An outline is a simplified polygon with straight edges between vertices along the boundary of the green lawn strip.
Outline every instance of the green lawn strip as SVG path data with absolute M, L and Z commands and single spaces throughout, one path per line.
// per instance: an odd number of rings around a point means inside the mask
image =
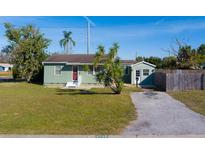
M 169 94 L 176 99 L 182 102 L 187 106 L 194 111 L 199 113 L 205 115 L 205 91 L 203 90 L 193 90 L 191 91 L 185 91 L 181 92 L 181 91 L 174 92 L 170 92 Z
M 135 87 L 129 88 L 125 87 L 121 95 L 114 94 L 107 88 L 99 88 L 88 90 L 66 90 L 51 88 L 47 88 L 40 85 L 21 83 L 0 83 L 0 134 L 56 134 L 79 135 L 96 135 L 119 134 L 125 126 L 127 126 L 129 122 L 135 119 L 135 109 L 133 104 L 131 103 L 130 92 L 141 91 L 140 89 Z

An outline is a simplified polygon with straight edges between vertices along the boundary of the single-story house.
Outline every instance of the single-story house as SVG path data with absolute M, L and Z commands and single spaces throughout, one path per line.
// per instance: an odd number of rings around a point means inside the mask
M 43 62 L 44 68 L 44 85 L 57 84 L 61 84 L 70 86 L 74 85 L 78 86 L 81 84 L 96 84 L 98 83 L 95 76 L 96 73 L 101 70 L 100 64 L 97 68 L 93 68 L 93 63 L 95 56 L 94 54 L 76 54 L 64 55 L 60 54 L 62 55 L 55 55 L 51 56 L 46 60 Z M 124 81 L 125 83 L 134 84 L 138 84 L 141 86 L 153 86 L 153 73 L 155 70 L 156 66 L 145 61 L 137 62 L 133 60 L 121 60 L 122 66 L 124 69 Z M 88 70 L 86 72 L 85 69 L 85 65 L 88 66 Z
M 6 63 L 0 63 L 0 72 L 4 72 L 11 71 L 13 66 L 12 64 Z
M 201 67 L 203 69 L 205 69 L 205 62 L 204 62 Z

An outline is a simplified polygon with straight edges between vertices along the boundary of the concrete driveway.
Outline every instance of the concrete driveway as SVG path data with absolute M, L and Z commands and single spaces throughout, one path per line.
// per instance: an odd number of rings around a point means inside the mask
M 146 92 L 134 93 L 131 95 L 133 103 L 135 104 L 136 110 L 138 115 L 137 120 L 132 122 L 124 131 L 122 135 L 127 137 L 150 136 L 171 136 L 175 137 L 180 136 L 188 136 L 195 135 L 199 137 L 201 136 L 205 136 L 205 117 L 199 114 L 194 112 L 185 106 L 185 105 L 169 96 L 169 95 L 163 92 L 148 91 Z

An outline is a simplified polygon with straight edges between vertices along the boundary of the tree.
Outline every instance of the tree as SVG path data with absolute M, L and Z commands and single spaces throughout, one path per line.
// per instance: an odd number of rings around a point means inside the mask
M 146 57 L 138 56 L 137 56 L 135 60 L 137 61 L 135 62 L 140 62 L 144 60 L 145 58 Z
M 107 54 L 105 54 L 105 49 L 103 46 L 99 46 L 95 57 L 94 66 L 97 67 L 100 63 L 102 66 L 102 70 L 97 73 L 96 76 L 96 77 L 99 82 L 104 84 L 104 86 L 109 87 L 110 87 L 113 92 L 117 94 L 120 94 L 122 90 L 123 86 L 123 69 L 121 65 L 119 57 L 117 57 L 117 55 L 119 47 L 117 43 L 114 43 L 112 47 L 109 49 L 109 53 Z
M 204 55 L 205 57 L 205 44 L 201 44 L 197 50 L 197 53 L 201 55 Z
M 144 58 L 145 61 L 153 64 L 156 65 L 156 68 L 161 68 L 162 63 L 162 59 L 158 57 L 154 57 L 152 56 L 148 58 Z
M 28 83 L 29 82 L 30 82 L 32 78 L 33 77 L 39 73 L 39 72 L 42 68 L 42 61 L 44 61 L 47 55 L 45 49 L 49 46 L 50 42 L 51 41 L 45 38 L 44 37 L 44 36 L 38 29 L 31 25 L 24 26 L 19 28 L 15 28 L 14 26 L 9 23 L 5 23 L 4 26 L 6 29 L 5 35 L 7 38 L 9 43 L 12 48 L 10 56 L 10 60 L 14 65 L 14 72 L 18 72 L 18 75 L 22 78 L 26 79 Z
M 177 58 L 174 56 L 170 56 L 168 57 L 164 57 L 162 60 L 162 64 L 161 68 L 166 69 L 176 69 L 177 67 Z
M 179 41 L 177 38 L 175 43 L 176 45 L 176 47 L 171 46 L 171 49 L 166 50 L 169 51 L 171 54 L 171 52 L 177 57 L 176 66 L 177 69 L 200 69 L 201 67 L 201 66 L 205 60 L 205 44 L 201 44 L 197 49 L 192 48 L 191 45 L 187 45 L 185 42 Z M 172 60 L 174 60 L 173 58 Z
M 75 42 L 72 38 L 72 36 L 71 38 L 72 32 L 68 31 L 70 32 L 64 31 L 63 30 L 64 38 L 60 40 L 59 45 L 60 43 L 60 46 L 64 48 L 64 52 L 68 54 L 70 50 L 71 53 L 72 47 L 73 45 L 74 47 L 76 43 Z
M 191 49 L 193 48 L 189 45 L 182 45 L 184 46 L 180 46 L 178 51 L 177 58 L 177 64 L 178 68 L 183 69 L 199 69 L 200 67 L 198 61 L 198 55 L 196 50 L 195 49 Z
M 12 52 L 13 48 L 11 45 L 8 45 L 2 48 L 4 49 L 1 50 L 0 57 L 0 61 L 5 62 L 10 62 L 11 50 Z

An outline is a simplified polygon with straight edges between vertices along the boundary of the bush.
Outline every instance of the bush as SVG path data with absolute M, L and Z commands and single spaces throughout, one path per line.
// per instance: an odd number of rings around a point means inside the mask
M 34 83 L 43 84 L 44 72 L 43 67 L 38 71 L 40 72 L 36 73 L 32 76 L 31 82 Z
M 21 79 L 20 73 L 16 67 L 14 67 L 12 68 L 13 78 L 14 80 Z

